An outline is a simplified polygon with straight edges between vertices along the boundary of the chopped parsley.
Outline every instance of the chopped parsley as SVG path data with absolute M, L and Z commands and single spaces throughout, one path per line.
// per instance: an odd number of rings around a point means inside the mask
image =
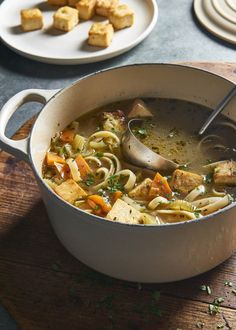
M 97 152 L 95 155 L 95 157 L 101 158 L 102 156 L 103 158 L 103 153 L 101 152 Z
M 224 302 L 224 298 L 222 297 L 217 297 L 219 298 L 215 298 L 214 303 L 218 305 Z
M 108 183 L 107 190 L 108 192 L 113 193 L 117 191 L 121 191 L 124 192 L 124 188 L 123 184 L 119 182 L 119 176 L 117 175 L 113 175 L 108 179 Z
M 201 216 L 201 212 L 199 211 L 195 211 L 194 214 L 196 218 L 199 218 Z
M 213 304 L 209 304 L 208 309 L 209 314 L 212 315 L 217 315 L 215 314 L 219 313 L 220 309 L 219 305 Z
M 171 138 L 172 138 L 176 136 L 176 134 L 177 136 L 179 132 L 178 131 L 176 128 L 174 128 L 170 130 L 168 136 L 166 137 Z
M 212 182 L 213 178 L 213 174 L 212 173 L 208 173 L 204 178 L 205 183 L 210 184 Z
M 94 175 L 92 174 L 88 174 L 88 175 L 87 179 L 83 182 L 88 186 L 90 186 L 94 184 L 95 180 Z
M 187 164 L 182 164 L 184 165 L 180 165 L 178 168 L 182 170 L 188 170 L 189 169 L 189 165 Z
M 212 294 L 212 290 L 211 290 L 210 286 L 205 285 L 201 285 L 200 288 L 201 289 L 199 290 L 206 291 L 208 295 L 211 295 Z
M 203 328 L 205 324 L 206 323 L 200 321 L 196 323 L 196 327 L 199 329 L 203 329 Z
M 140 138 L 144 138 L 147 137 L 148 133 L 147 135 L 147 130 L 144 128 L 136 128 L 132 130 L 134 134 L 140 137 Z

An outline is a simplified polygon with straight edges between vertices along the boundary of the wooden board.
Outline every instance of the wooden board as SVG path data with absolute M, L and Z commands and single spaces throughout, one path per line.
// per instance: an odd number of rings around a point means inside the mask
M 34 178 L 30 166 L 1 151 L 0 157 L 0 301 L 6 308 L 22 330 L 40 329 L 54 329 L 58 330 L 77 329 L 156 329 L 185 330 L 201 328 L 204 322 L 203 329 L 232 329 L 236 329 L 236 295 L 232 292 L 236 285 L 236 254 L 223 264 L 210 272 L 194 278 L 176 283 L 160 285 L 138 285 L 133 283 L 116 280 L 97 273 L 91 270 L 70 255 L 59 242 L 52 230 Z M 187 63 L 220 74 L 236 82 L 236 64 L 210 63 Z M 219 312 L 215 315 L 209 315 L 208 311 L 209 305 L 217 297 L 224 297 Z M 15 138 L 19 138 L 27 134 L 31 125 L 30 121 L 17 134 Z M 209 285 L 212 291 L 210 295 L 199 289 L 201 285 Z M 234 287 L 224 286 L 226 281 L 232 282 Z

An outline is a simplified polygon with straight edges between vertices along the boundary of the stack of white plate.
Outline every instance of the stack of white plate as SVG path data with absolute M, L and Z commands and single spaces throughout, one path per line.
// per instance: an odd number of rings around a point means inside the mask
M 194 0 L 194 9 L 197 17 L 202 25 L 209 31 L 220 38 L 232 43 L 236 45 L 236 0 Z

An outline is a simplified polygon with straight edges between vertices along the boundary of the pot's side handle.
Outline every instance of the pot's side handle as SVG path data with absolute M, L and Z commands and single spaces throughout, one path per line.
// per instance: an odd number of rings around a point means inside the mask
M 8 100 L 6 104 L 3 107 L 0 112 L 0 148 L 10 153 L 19 158 L 24 160 L 29 161 L 28 152 L 28 147 L 29 137 L 19 140 L 13 140 L 6 137 L 5 132 L 7 124 L 11 117 L 19 108 L 21 106 L 26 103 L 31 102 L 37 102 L 45 104 L 60 90 L 54 90 L 32 89 L 27 89 L 29 90 L 24 90 L 18 93 Z

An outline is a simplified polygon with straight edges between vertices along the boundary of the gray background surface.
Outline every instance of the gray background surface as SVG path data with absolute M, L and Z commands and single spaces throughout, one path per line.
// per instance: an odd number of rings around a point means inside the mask
M 57 89 L 68 85 L 72 82 L 85 75 L 98 70 L 120 65 L 135 63 L 158 62 L 189 61 L 227 61 L 236 62 L 236 47 L 220 40 L 210 35 L 205 29 L 200 26 L 195 17 L 193 12 L 191 0 L 158 0 L 159 12 L 159 17 L 157 25 L 151 35 L 137 47 L 127 53 L 116 58 L 95 64 L 80 65 L 74 66 L 61 66 L 44 64 L 26 59 L 16 54 L 0 42 L 0 109 L 11 96 L 24 89 L 33 88 Z M 9 136 L 27 119 L 37 112 L 41 107 L 37 104 L 30 104 L 20 109 L 10 122 L 7 131 Z M 8 330 L 15 329 L 15 325 L 5 316 L 5 311 L 0 308 L 0 330 Z

